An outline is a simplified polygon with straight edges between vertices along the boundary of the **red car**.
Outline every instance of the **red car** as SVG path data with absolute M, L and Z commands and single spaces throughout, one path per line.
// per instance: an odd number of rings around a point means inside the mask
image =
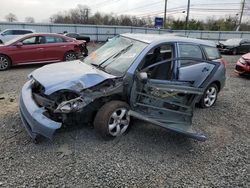
M 248 53 L 244 55 L 237 61 L 235 69 L 235 72 L 238 73 L 238 74 L 243 76 L 244 75 L 250 75 L 250 53 Z
M 82 56 L 82 48 L 86 45 L 84 41 L 80 41 L 58 34 L 28 34 L 17 38 L 5 43 L 4 45 L 0 45 L 0 71 L 8 69 L 12 66 L 24 64 L 47 63 L 74 60 Z

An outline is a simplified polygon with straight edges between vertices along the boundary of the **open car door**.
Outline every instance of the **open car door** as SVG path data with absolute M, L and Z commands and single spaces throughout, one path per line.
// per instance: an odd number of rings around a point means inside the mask
M 203 94 L 203 88 L 198 88 L 193 86 L 193 83 L 184 81 L 173 80 L 164 80 L 154 79 L 148 78 L 147 71 L 143 70 L 140 72 L 138 72 L 135 80 L 132 87 L 130 100 L 131 108 L 129 115 L 134 117 L 151 123 L 165 128 L 171 131 L 183 134 L 189 137 L 201 141 L 206 141 L 206 136 L 193 130 L 192 125 L 193 109 L 198 97 Z M 154 66 L 150 66 L 151 68 Z

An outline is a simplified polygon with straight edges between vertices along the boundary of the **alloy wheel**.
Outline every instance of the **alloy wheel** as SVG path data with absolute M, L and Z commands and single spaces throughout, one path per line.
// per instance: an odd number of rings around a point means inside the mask
M 70 61 L 75 60 L 77 59 L 75 54 L 73 53 L 68 53 L 65 58 L 66 61 Z
M 211 86 L 207 89 L 206 94 L 204 98 L 204 103 L 206 107 L 210 107 L 215 103 L 217 96 L 217 89 L 213 86 Z
M 116 110 L 111 114 L 110 120 L 109 118 L 108 128 L 110 135 L 115 136 L 115 137 L 123 134 L 127 129 L 129 125 L 130 119 L 130 118 L 127 113 L 127 109 L 125 108 L 120 108 Z
M 9 64 L 9 61 L 6 57 L 0 56 L 0 70 L 4 70 L 8 68 Z

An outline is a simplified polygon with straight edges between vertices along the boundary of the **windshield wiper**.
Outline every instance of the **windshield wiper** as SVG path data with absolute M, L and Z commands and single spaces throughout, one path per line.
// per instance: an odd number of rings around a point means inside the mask
M 122 54 L 123 53 L 124 53 L 130 49 L 133 45 L 133 43 L 131 43 L 131 44 L 127 46 L 127 47 L 123 49 L 113 56 L 113 58 L 115 58 Z
M 112 55 L 106 59 L 101 63 L 97 66 L 95 67 L 100 68 L 105 68 L 107 65 L 105 67 L 101 66 L 109 60 L 109 59 L 113 58 L 113 59 L 117 57 L 123 53 L 124 53 L 128 50 L 133 46 L 133 43 L 131 43 L 131 44 L 124 48 L 118 52 Z

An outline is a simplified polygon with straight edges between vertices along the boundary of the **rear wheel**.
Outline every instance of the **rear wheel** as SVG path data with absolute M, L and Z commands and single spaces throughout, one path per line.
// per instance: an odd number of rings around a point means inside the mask
M 69 51 L 71 52 L 66 52 L 64 56 L 64 61 L 70 61 L 78 59 L 77 58 L 77 56 L 75 52 Z
M 10 69 L 11 64 L 11 60 L 6 56 L 4 55 L 0 55 L 0 71 L 7 70 L 9 67 Z
M 218 87 L 214 82 L 213 84 L 209 85 L 205 91 L 202 97 L 199 102 L 199 106 L 202 108 L 208 108 L 214 105 L 217 99 L 218 93 Z
M 129 107 L 127 103 L 120 101 L 112 101 L 103 105 L 97 113 L 94 122 L 94 127 L 100 136 L 106 140 L 109 140 L 114 138 L 120 136 L 125 133 L 125 132 L 128 128 L 130 122 L 130 118 L 128 114 Z

